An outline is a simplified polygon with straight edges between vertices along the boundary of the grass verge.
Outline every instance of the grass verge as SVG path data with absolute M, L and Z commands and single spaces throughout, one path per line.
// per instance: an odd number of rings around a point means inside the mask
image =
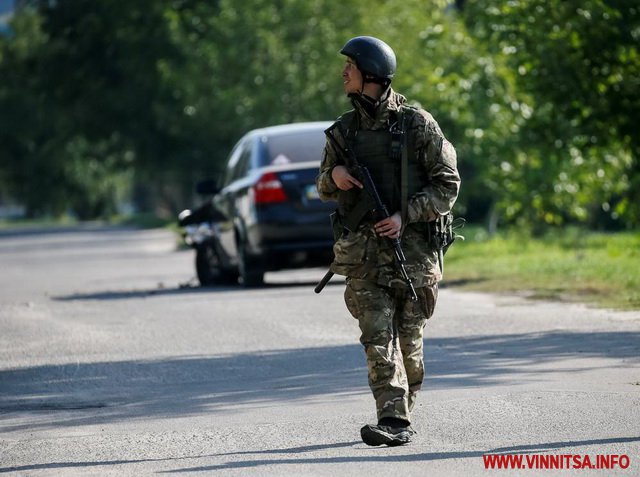
M 464 228 L 465 241 L 456 241 L 446 255 L 444 284 L 459 286 L 469 290 L 499 292 L 527 291 L 531 297 L 584 302 L 591 305 L 624 310 L 640 310 L 640 232 L 600 233 L 571 229 L 553 232 L 542 238 L 532 238 L 514 231 L 502 232 L 490 238 L 482 228 Z
M 25 228 L 53 228 L 79 226 L 88 224 L 109 226 L 114 225 L 128 226 L 142 229 L 159 228 L 165 227 L 177 229 L 177 219 L 169 218 L 161 218 L 153 214 L 133 214 L 135 215 L 119 216 L 115 215 L 105 219 L 98 219 L 90 221 L 82 221 L 67 215 L 55 218 L 23 219 L 0 219 L 0 230 L 7 230 Z

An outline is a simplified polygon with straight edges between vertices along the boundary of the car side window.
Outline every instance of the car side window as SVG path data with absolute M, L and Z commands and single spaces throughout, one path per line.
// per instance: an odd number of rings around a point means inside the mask
M 241 155 L 242 151 L 241 144 L 237 144 L 233 149 L 227 162 L 226 169 L 224 174 L 223 187 L 228 186 L 233 180 L 234 173 L 235 167 Z
M 251 161 L 252 149 L 252 142 L 250 138 L 240 141 L 235 147 L 234 147 L 228 161 L 223 183 L 224 188 L 233 182 L 245 176 L 249 169 Z
M 247 141 L 243 146 L 241 154 L 235 168 L 233 176 L 233 180 L 237 180 L 247 175 L 248 170 L 250 165 L 252 152 L 251 142 Z

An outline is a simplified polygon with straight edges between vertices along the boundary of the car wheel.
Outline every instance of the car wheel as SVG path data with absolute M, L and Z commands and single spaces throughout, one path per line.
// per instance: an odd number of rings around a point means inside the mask
M 201 286 L 209 286 L 221 284 L 227 284 L 235 282 L 238 278 L 233 276 L 222 268 L 220 259 L 213 243 L 205 243 L 196 249 L 196 268 L 197 276 Z
M 239 273 L 244 287 L 257 287 L 264 284 L 264 271 L 256 260 L 251 258 L 246 251 L 245 247 L 242 245 L 239 261 Z

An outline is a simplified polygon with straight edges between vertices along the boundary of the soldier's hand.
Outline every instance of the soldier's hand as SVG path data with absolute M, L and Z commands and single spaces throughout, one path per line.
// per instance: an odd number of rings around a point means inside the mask
M 388 218 L 378 222 L 374 225 L 375 231 L 381 236 L 392 238 L 399 238 L 401 232 L 402 226 L 402 220 L 400 212 L 396 212 Z
M 339 165 L 334 167 L 331 173 L 331 176 L 335 183 L 337 187 L 341 190 L 350 190 L 355 186 L 361 189 L 363 188 L 363 184 L 350 174 L 345 166 Z

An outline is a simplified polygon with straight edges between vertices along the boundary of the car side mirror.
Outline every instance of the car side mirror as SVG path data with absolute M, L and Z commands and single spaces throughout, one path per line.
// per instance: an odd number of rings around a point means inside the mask
M 220 189 L 214 179 L 208 179 L 200 181 L 196 184 L 196 192 L 201 195 L 213 195 L 219 192 Z

